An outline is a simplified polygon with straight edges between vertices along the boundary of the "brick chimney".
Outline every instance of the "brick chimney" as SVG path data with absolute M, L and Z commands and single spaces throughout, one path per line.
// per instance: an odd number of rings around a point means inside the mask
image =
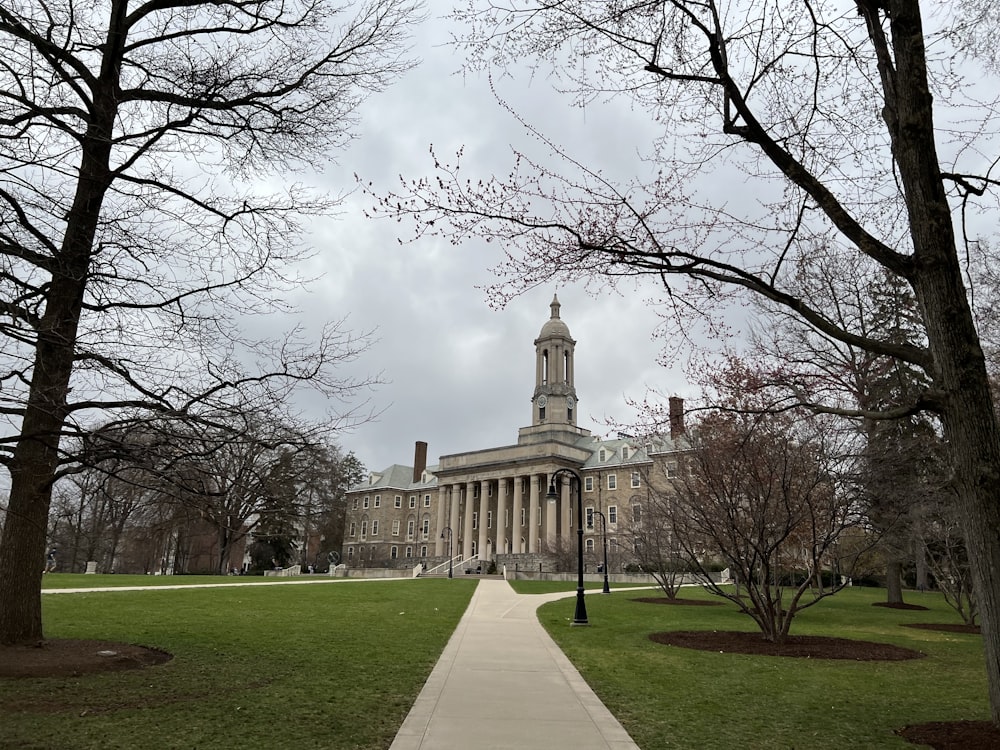
M 682 398 L 675 396 L 668 398 L 669 404 L 669 418 L 670 436 L 673 441 L 685 433 L 684 418 L 684 402 Z
M 413 466 L 413 483 L 419 482 L 424 471 L 427 465 L 427 452 L 428 444 L 423 441 L 416 441 L 415 446 Z

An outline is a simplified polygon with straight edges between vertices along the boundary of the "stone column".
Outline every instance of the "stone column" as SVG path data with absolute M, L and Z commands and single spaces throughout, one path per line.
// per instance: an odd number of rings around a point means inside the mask
M 462 551 L 463 561 L 472 557 L 473 529 L 474 497 L 474 482 L 467 482 L 465 486 L 466 497 L 465 500 L 465 513 L 463 526 Z
M 538 552 L 539 524 L 539 476 L 535 475 L 530 475 L 529 498 L 528 529 L 528 552 L 533 554 Z
M 554 498 L 550 500 L 546 498 L 545 538 L 549 554 L 554 551 L 557 539 L 558 507 L 558 498 Z M 547 475 L 543 475 L 542 480 L 544 484 L 543 488 L 547 496 L 549 479 Z
M 450 516 L 447 524 L 452 530 L 451 538 L 452 540 L 450 555 L 454 557 L 461 549 L 459 545 L 460 537 L 459 518 L 461 495 L 461 486 L 456 484 L 450 486 L 451 502 Z
M 478 541 L 477 548 L 479 559 L 482 564 L 482 572 L 486 573 L 487 553 L 487 543 L 489 536 L 489 530 L 487 526 L 487 519 L 489 508 L 489 480 L 479 482 L 480 497 L 478 523 L 479 527 Z
M 497 512 L 495 525 L 496 529 L 495 533 L 494 552 L 497 554 L 503 554 L 507 552 L 506 545 L 506 527 L 505 516 L 507 509 L 507 491 L 509 479 L 501 478 L 498 482 Z
M 443 485 L 439 487 L 437 509 L 437 520 L 435 548 L 435 556 L 440 557 L 447 554 L 447 541 L 443 532 L 444 528 L 448 525 L 445 520 L 446 519 L 447 487 Z
M 519 554 L 523 552 L 521 541 L 524 530 L 521 524 L 521 517 L 523 505 L 523 477 L 519 476 L 515 476 L 513 480 L 513 493 L 511 527 L 511 552 L 515 554 Z

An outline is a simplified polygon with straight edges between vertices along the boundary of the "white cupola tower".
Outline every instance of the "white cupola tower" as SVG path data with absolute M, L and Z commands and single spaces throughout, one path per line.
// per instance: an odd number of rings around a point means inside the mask
M 534 343 L 536 348 L 536 382 L 532 399 L 532 425 L 576 425 L 577 415 L 577 401 L 574 383 L 574 352 L 575 342 L 570 335 L 569 329 L 560 317 L 560 304 L 555 294 L 550 305 L 551 314 Z

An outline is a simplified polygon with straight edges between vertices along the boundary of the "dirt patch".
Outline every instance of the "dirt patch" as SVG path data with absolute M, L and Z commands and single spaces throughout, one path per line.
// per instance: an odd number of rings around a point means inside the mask
M 631 600 L 636 602 L 645 603 L 670 605 L 691 606 L 718 606 L 723 603 L 719 601 L 702 600 L 698 599 L 694 600 L 689 599 L 677 598 L 671 599 L 667 597 L 639 597 Z
M 144 668 L 165 663 L 171 659 L 172 655 L 164 651 L 139 645 L 97 640 L 68 640 L 48 640 L 36 645 L 21 645 L 0 647 L 0 678 L 43 677 L 75 677 L 91 674 Z
M 658 643 L 699 650 L 757 655 L 866 661 L 895 661 L 922 658 L 924 653 L 891 644 L 821 636 L 789 636 L 780 644 L 766 641 L 759 632 L 727 631 L 669 631 L 650 634 L 650 639 Z
M 909 726 L 895 731 L 897 735 L 914 744 L 929 746 L 934 750 L 1000 750 L 1000 730 L 989 721 L 961 721 L 959 722 L 932 722 Z
M 957 624 L 907 623 L 902 625 L 905 627 L 945 632 L 969 634 L 981 634 L 980 626 L 976 625 Z
M 871 605 L 873 606 L 901 610 L 907 610 L 926 611 L 929 609 L 923 605 L 910 604 L 903 602 L 894 603 L 886 602 L 876 602 Z

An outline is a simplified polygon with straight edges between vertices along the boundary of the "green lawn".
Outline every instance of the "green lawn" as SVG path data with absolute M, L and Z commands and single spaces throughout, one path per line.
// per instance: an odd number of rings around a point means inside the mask
M 143 586 L 166 586 L 246 583 L 266 581 L 270 582 L 288 580 L 280 578 L 266 578 L 259 576 L 190 575 L 160 576 L 62 573 L 50 573 L 43 576 L 42 589 L 85 588 Z M 326 575 L 317 577 L 327 579 Z
M 0 748 L 213 748 L 387 748 L 468 603 L 476 580 L 427 579 L 414 581 L 336 582 L 329 584 L 45 595 L 47 636 L 119 640 L 159 647 L 175 654 L 169 664 L 140 671 L 69 679 L 0 680 Z M 539 608 L 540 619 L 590 684 L 644 750 L 668 748 L 740 750 L 914 748 L 893 735 L 893 730 L 915 722 L 989 718 L 980 637 L 900 627 L 903 622 L 958 622 L 937 594 L 907 593 L 907 601 L 931 607 L 926 613 L 870 606 L 884 599 L 884 590 L 849 589 L 799 615 L 792 632 L 893 642 L 928 654 L 918 661 L 873 663 L 775 658 L 701 652 L 653 644 L 650 632 L 675 629 L 753 629 L 750 621 L 727 603 L 713 607 L 664 606 L 633 601 L 649 592 L 616 590 L 611 595 L 587 594 L 590 628 L 571 628 L 573 583 L 554 585 L 569 597 Z M 518 590 L 551 591 L 554 584 L 518 582 Z M 157 583 L 208 579 L 155 577 Z M 683 596 L 712 598 L 694 587 Z
M 346 749 L 387 748 L 468 603 L 476 582 L 439 580 L 344 582 L 326 584 L 47 595 L 43 599 L 47 637 L 119 640 L 161 648 L 175 655 L 168 664 L 139 671 L 66 679 L 0 679 L 0 748 L 49 748 L 209 748 L 216 750 L 253 747 Z
M 564 601 L 544 605 L 539 611 L 540 620 L 603 701 L 643 749 L 680 748 L 740 750 L 914 748 L 893 734 L 893 730 L 913 723 L 989 718 L 981 637 L 901 627 L 906 622 L 955 623 L 960 621 L 937 594 L 908 593 L 907 602 L 931 607 L 930 611 L 907 611 L 870 606 L 884 599 L 884 590 L 850 588 L 800 614 L 793 624 L 792 634 L 824 635 L 889 642 L 924 652 L 925 658 L 902 662 L 873 663 L 752 656 L 697 651 L 654 644 L 647 636 L 656 631 L 709 629 L 753 630 L 752 622 L 729 604 L 711 607 L 673 606 L 635 602 L 640 593 L 620 592 L 605 596 L 586 596 L 590 628 L 568 628 L 572 612 Z M 684 589 L 683 597 L 712 598 L 698 589 Z
M 520 594 L 545 594 L 560 591 L 575 592 L 577 588 L 577 581 L 548 581 L 526 580 L 511 580 L 510 584 L 515 591 Z M 584 587 L 588 591 L 596 590 L 600 591 L 603 587 L 603 582 L 594 582 L 586 581 Z M 620 584 L 610 583 L 610 589 L 623 588 L 636 588 L 637 584 L 632 583 L 626 584 Z M 659 595 L 654 584 L 650 584 L 652 597 Z

